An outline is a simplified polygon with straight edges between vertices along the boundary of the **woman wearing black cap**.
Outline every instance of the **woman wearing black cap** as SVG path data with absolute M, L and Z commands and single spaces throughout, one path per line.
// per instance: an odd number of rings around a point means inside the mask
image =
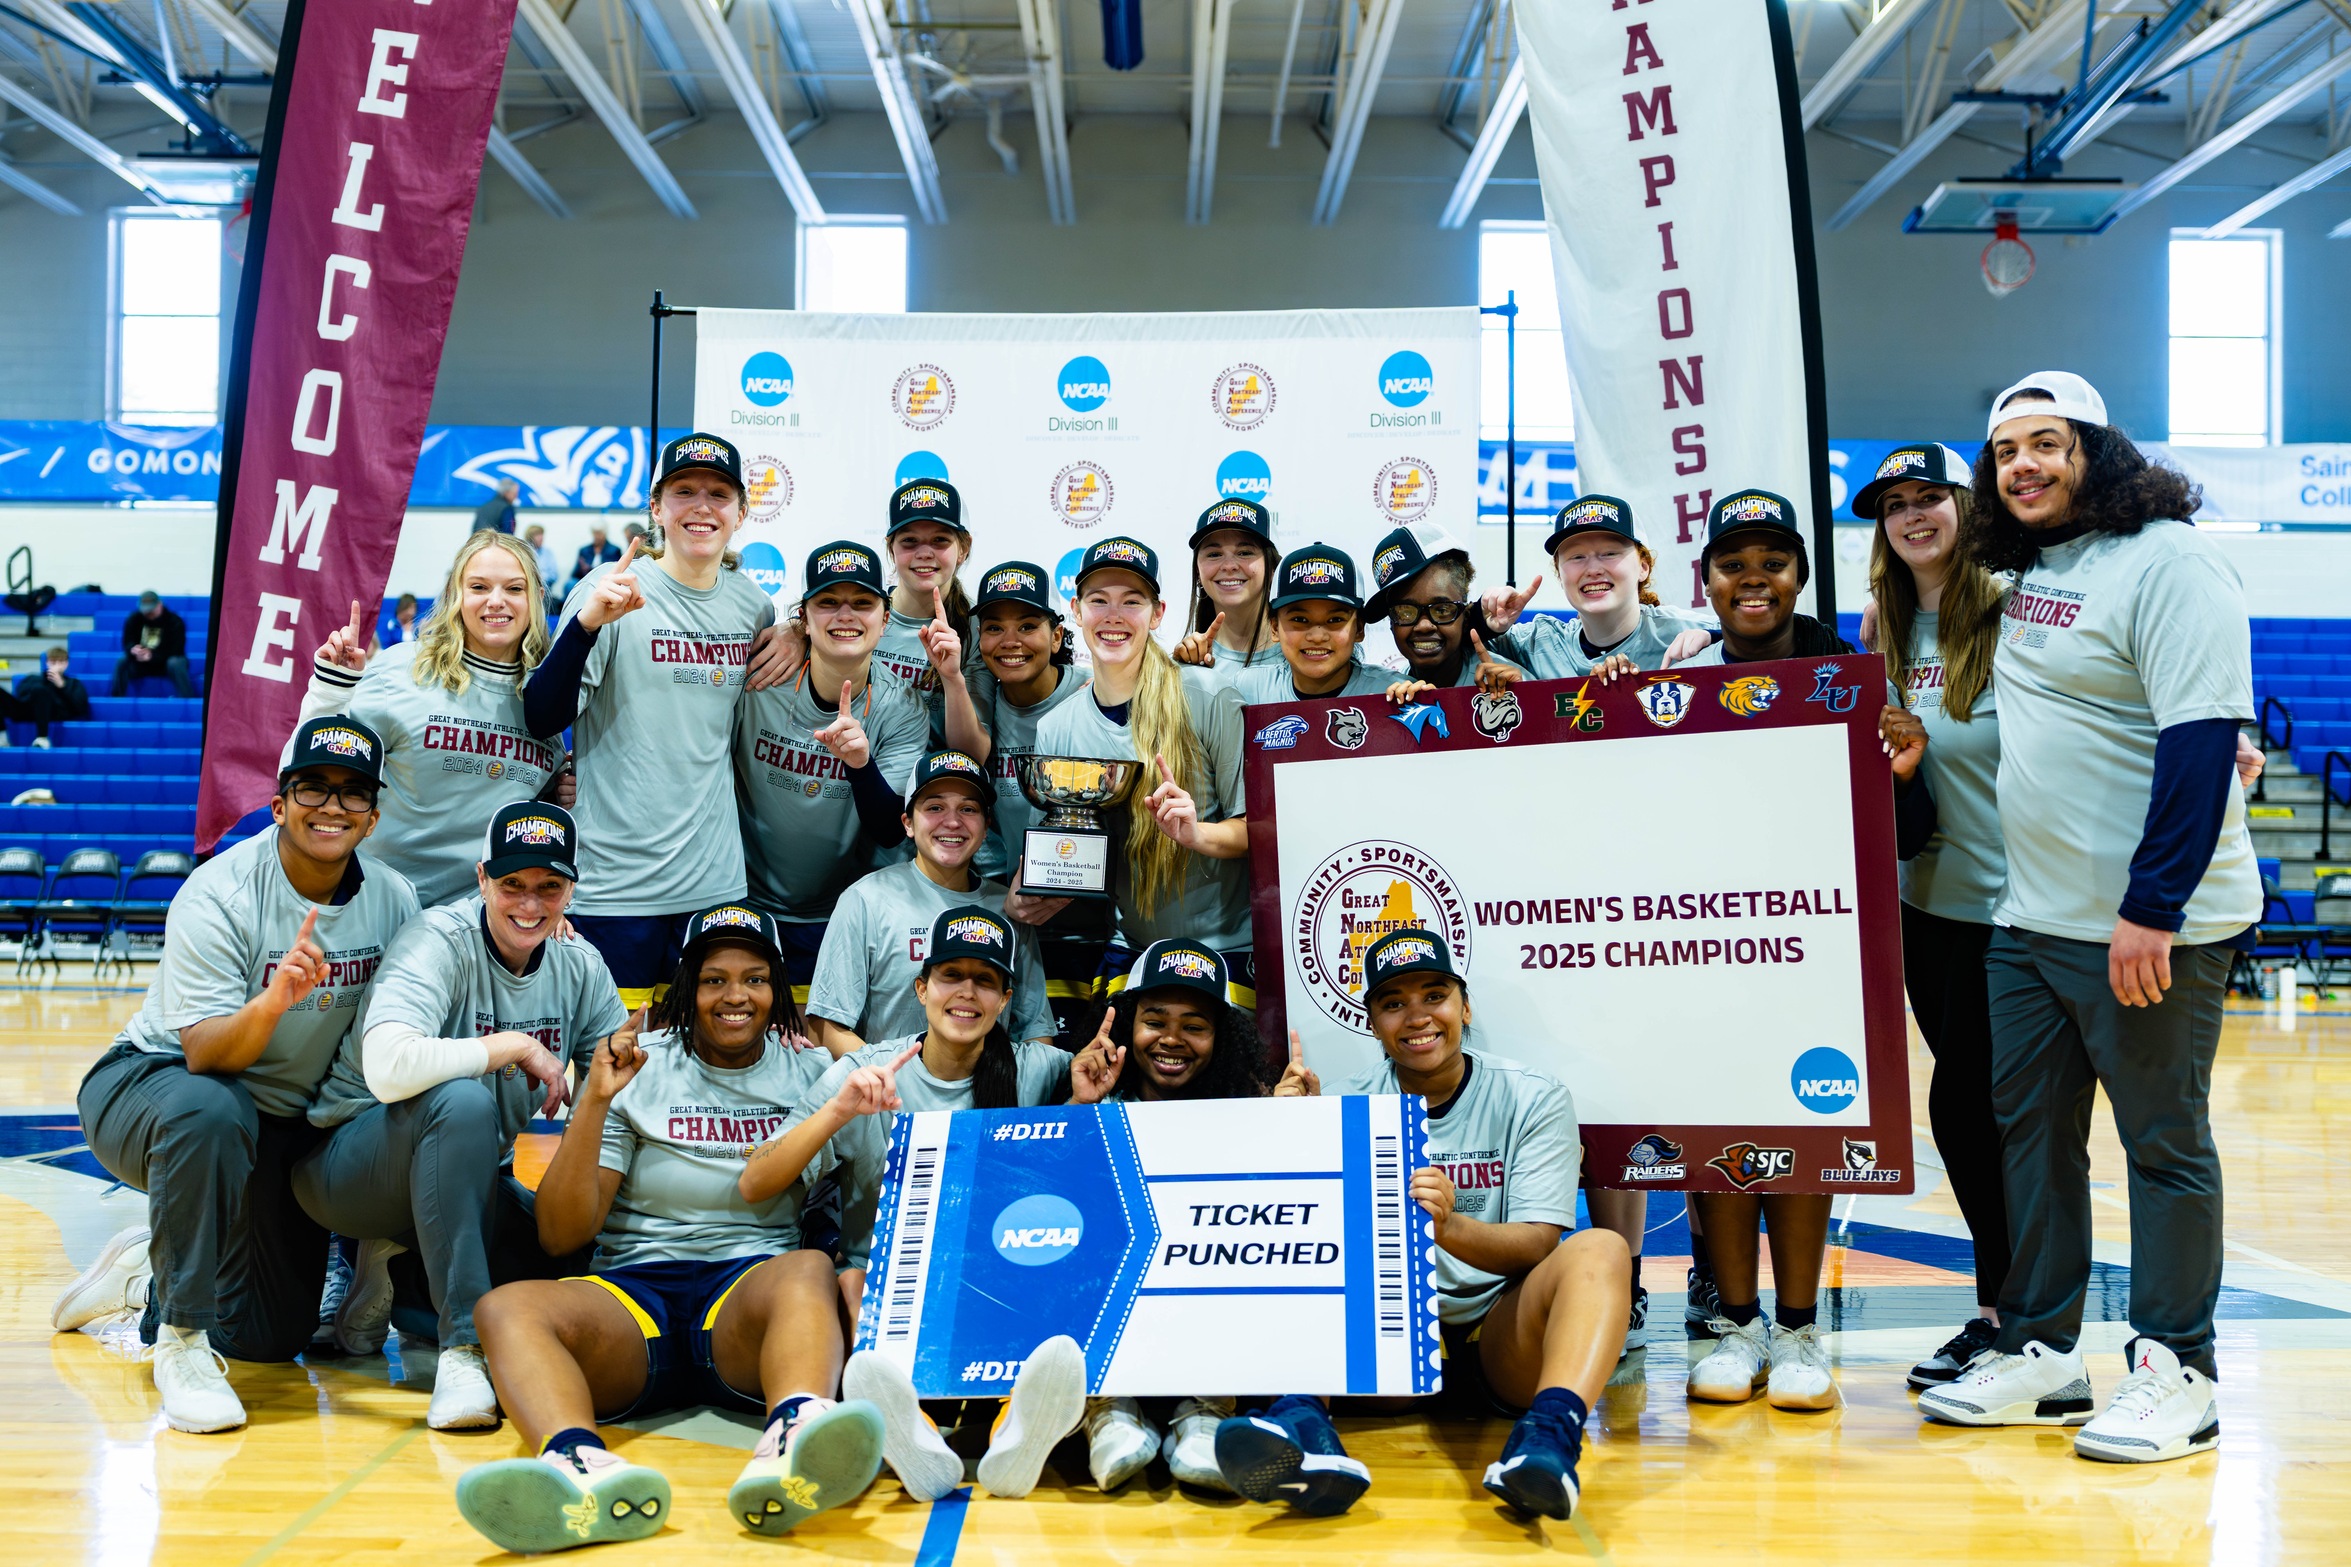
M 596 1243 L 594 1266 L 586 1277 L 507 1284 L 485 1296 L 476 1308 L 491 1377 L 536 1456 L 478 1465 L 460 1477 L 456 1500 L 466 1520 L 507 1551 L 542 1552 L 653 1535 L 667 1524 L 671 1492 L 665 1477 L 605 1448 L 596 1423 L 707 1403 L 767 1416 L 759 1441 L 727 1499 L 730 1516 L 759 1534 L 782 1534 L 813 1513 L 854 1501 L 879 1470 L 883 1421 L 871 1404 L 833 1402 L 850 1327 L 829 1254 L 796 1248 L 803 1186 L 793 1182 L 755 1199 L 737 1189 L 746 1148 L 775 1133 L 826 1059 L 784 1043 L 799 1024 L 785 988 L 774 920 L 744 905 L 729 903 L 692 916 L 676 976 L 652 1012 L 653 1034 L 620 1033 L 598 1045 L 564 1135 L 536 1191 L 540 1242 L 554 1254 Z M 887 1070 L 866 1074 L 870 1092 L 887 1095 Z
M 843 1192 L 842 1256 L 845 1290 L 862 1289 L 887 1153 L 890 1117 L 897 1112 L 1012 1108 L 1068 1101 L 1073 1057 L 1051 1045 L 1013 1040 L 1001 1022 L 1016 980 L 1014 927 L 998 913 L 972 904 L 943 911 L 930 928 L 914 991 L 925 1012 L 922 1033 L 876 1042 L 836 1062 L 804 1092 L 787 1128 L 753 1152 L 741 1168 L 739 1190 L 746 1202 L 768 1201 L 816 1173 L 838 1174 Z M 979 1484 L 998 1496 L 1022 1496 L 1033 1488 L 1048 1452 L 1082 1419 L 1086 1381 L 1084 1357 L 1073 1340 L 1049 1339 L 1026 1360 L 978 1474 Z M 887 1426 L 883 1454 L 910 1494 L 925 1502 L 945 1495 L 962 1482 L 962 1463 L 924 1416 L 907 1373 L 881 1356 L 861 1352 L 844 1372 L 844 1391 L 879 1406 Z M 875 1093 L 866 1074 L 888 1068 L 888 1094 Z
M 1494 649 L 1541 679 L 1582 677 L 1611 655 L 1629 658 L 1636 668 L 1654 669 L 1703 649 L 1712 631 L 1697 615 L 1665 607 L 1651 583 L 1656 559 L 1641 537 L 1629 503 L 1608 495 L 1582 496 L 1559 512 L 1545 548 L 1575 615 L 1570 621 L 1544 615 L 1513 625 L 1542 584 L 1539 575 L 1522 588 L 1495 589 L 1486 595 L 1483 608 L 1488 623 L 1511 629 Z
M 967 718 L 971 708 L 964 667 L 972 606 L 957 573 L 970 558 L 973 538 L 963 518 L 959 490 L 945 479 L 915 478 L 900 485 L 891 496 L 885 544 L 895 575 L 886 626 L 875 653 L 882 665 L 919 695 L 935 729 L 952 744 L 968 749 L 974 738 L 956 720 L 957 711 Z
M 1184 664 L 1216 670 L 1216 679 L 1227 680 L 1251 668 L 1280 664 L 1281 655 L 1268 612 L 1269 582 L 1278 553 L 1272 541 L 1270 516 L 1256 502 L 1230 497 L 1202 511 L 1189 542 L 1193 557 L 1193 582 L 1187 634 L 1179 640 L 1175 657 Z
M 574 905 L 571 922 L 603 955 L 627 1005 L 641 1006 L 674 967 L 684 917 L 692 910 L 744 895 L 745 865 L 728 757 L 753 639 L 775 614 L 770 597 L 736 571 L 729 543 L 745 522 L 741 460 L 730 442 L 699 432 L 668 443 L 649 504 L 653 544 L 591 574 L 567 600 L 555 642 L 525 687 L 525 716 L 533 735 L 549 740 L 571 727 L 578 774 L 577 813 L 588 852 L 580 867 L 588 890 Z M 661 779 L 660 808 L 646 809 L 647 789 Z
M 1428 1103 L 1428 1166 L 1413 1173 L 1409 1192 L 1433 1224 L 1438 1311 L 1444 1337 L 1446 1398 L 1481 1416 L 1501 1412 L 1516 1422 L 1500 1456 L 1485 1472 L 1484 1487 L 1522 1513 L 1566 1519 L 1578 1500 L 1577 1466 L 1584 1425 L 1620 1354 L 1629 1266 L 1621 1237 L 1600 1228 L 1573 1233 L 1580 1140 L 1572 1099 L 1563 1085 L 1539 1071 L 1464 1045 L 1471 1001 L 1444 942 L 1419 929 L 1382 935 L 1364 951 L 1365 1011 L 1385 1058 L 1379 1067 L 1344 1086 L 1345 1094 L 1418 1094 Z M 1321 1398 L 1289 1396 L 1259 1414 L 1226 1420 L 1217 1431 L 1216 1455 L 1227 1481 L 1244 1496 L 1319 1515 L 1343 1512 L 1369 1485 L 1369 1470 L 1346 1454 Z M 1320 1093 L 1293 1046 L 1293 1073 L 1276 1092 Z
M 1356 567 L 1346 552 L 1317 541 L 1285 556 L 1279 564 L 1269 604 L 1282 662 L 1245 670 L 1234 682 L 1246 704 L 1275 703 L 1322 697 L 1389 695 L 1393 686 L 1419 690 L 1381 666 L 1366 664 L 1361 653 L 1365 625 Z

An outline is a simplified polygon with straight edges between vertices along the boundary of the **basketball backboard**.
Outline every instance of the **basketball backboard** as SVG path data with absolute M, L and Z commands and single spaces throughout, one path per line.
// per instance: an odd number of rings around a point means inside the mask
M 1911 233 L 1993 233 L 2004 214 L 2024 233 L 2098 234 L 2114 220 L 2116 208 L 2136 187 L 2119 180 L 2082 179 L 2018 180 L 1981 179 L 1944 181 L 1903 220 L 1903 231 Z

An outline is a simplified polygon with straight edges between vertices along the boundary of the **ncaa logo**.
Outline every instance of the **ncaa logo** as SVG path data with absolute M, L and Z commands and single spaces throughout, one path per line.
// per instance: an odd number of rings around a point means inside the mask
M 891 406 L 901 422 L 913 429 L 926 430 L 937 427 L 952 413 L 955 397 L 953 381 L 942 368 L 926 362 L 910 366 L 897 377 L 891 392 Z
M 1227 428 L 1244 431 L 1254 429 L 1263 423 L 1273 409 L 1276 399 L 1274 382 L 1267 372 L 1255 364 L 1243 362 L 1228 367 L 1215 378 L 1211 390 L 1212 410 Z
M 746 398 L 756 406 L 773 407 L 786 401 L 794 390 L 794 372 L 788 361 L 778 353 L 763 350 L 747 359 L 741 370 L 741 387 Z
M 1794 1064 L 1791 1075 L 1791 1090 L 1804 1109 L 1821 1114 L 1834 1114 L 1853 1105 L 1861 1093 L 1858 1073 L 1853 1060 L 1842 1051 L 1829 1047 L 1816 1047 L 1803 1053 Z
M 1291 915 L 1289 929 L 1305 987 L 1324 1014 L 1351 1030 L 1367 1032 L 1366 1014 L 1361 1004 L 1365 952 L 1379 937 L 1397 930 L 1416 929 L 1447 946 L 1457 972 L 1468 972 L 1471 941 L 1468 904 L 1451 874 L 1419 849 L 1394 841 L 1368 840 L 1347 846 L 1312 869 L 1300 884 L 1305 887 Z
M 739 565 L 742 576 L 769 596 L 779 598 L 786 592 L 789 576 L 787 564 L 782 553 L 772 544 L 760 540 L 744 546 L 740 552 Z
M 1058 519 L 1075 528 L 1089 528 L 1102 520 L 1112 506 L 1114 495 L 1112 483 L 1106 470 L 1094 463 L 1081 461 L 1067 465 L 1058 471 L 1049 485 L 1049 502 Z
M 1374 503 L 1388 520 L 1394 523 L 1411 523 L 1427 516 L 1434 508 L 1437 490 L 1436 476 L 1430 463 L 1414 457 L 1403 457 L 1389 462 L 1379 470 L 1374 482 Z
M 1068 361 L 1061 369 L 1057 378 L 1057 393 L 1066 407 L 1075 412 L 1090 412 L 1104 406 L 1111 394 L 1111 379 L 1106 366 L 1097 357 L 1079 356 Z
M 1401 408 L 1414 407 L 1426 400 L 1433 390 L 1433 370 L 1426 358 L 1418 353 L 1407 350 L 1392 354 L 1382 364 L 1378 373 L 1379 392 L 1389 404 Z
M 748 459 L 744 468 L 747 491 L 747 515 L 752 521 L 772 521 L 790 505 L 793 495 L 793 481 L 788 469 L 771 456 L 759 455 Z
M 1077 575 L 1082 566 L 1086 551 L 1083 546 L 1066 551 L 1054 569 L 1055 591 L 1064 604 L 1074 604 L 1076 596 L 1076 583 Z
M 1216 472 L 1217 491 L 1220 496 L 1244 498 L 1263 504 L 1270 499 L 1271 477 L 1269 464 L 1254 451 L 1236 450 L 1223 459 Z
M 1052 1194 L 1038 1193 L 1016 1200 L 998 1213 L 990 1228 L 997 1253 L 1009 1262 L 1022 1267 L 1043 1267 L 1069 1256 L 1081 1243 L 1083 1227 L 1082 1213 L 1070 1202 Z
M 948 480 L 951 476 L 943 458 L 928 450 L 918 450 L 907 453 L 900 461 L 893 476 L 894 486 L 902 486 L 918 479 Z

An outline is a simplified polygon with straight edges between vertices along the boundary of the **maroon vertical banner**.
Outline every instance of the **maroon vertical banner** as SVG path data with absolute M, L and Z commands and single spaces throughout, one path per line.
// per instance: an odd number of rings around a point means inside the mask
M 515 0 L 295 0 L 288 10 L 232 348 L 206 684 L 206 731 L 196 839 L 200 851 L 272 795 L 278 759 L 298 714 L 312 649 L 347 616 L 350 601 L 378 602 L 388 577 L 425 428 L 515 12 Z

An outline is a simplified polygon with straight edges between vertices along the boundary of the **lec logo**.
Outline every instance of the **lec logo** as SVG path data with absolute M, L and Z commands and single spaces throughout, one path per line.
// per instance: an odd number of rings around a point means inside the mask
M 1571 721 L 1573 729 L 1582 733 L 1600 733 L 1604 728 L 1604 717 L 1596 700 L 1588 696 L 1588 679 L 1574 693 L 1562 692 L 1555 693 L 1555 717 Z

